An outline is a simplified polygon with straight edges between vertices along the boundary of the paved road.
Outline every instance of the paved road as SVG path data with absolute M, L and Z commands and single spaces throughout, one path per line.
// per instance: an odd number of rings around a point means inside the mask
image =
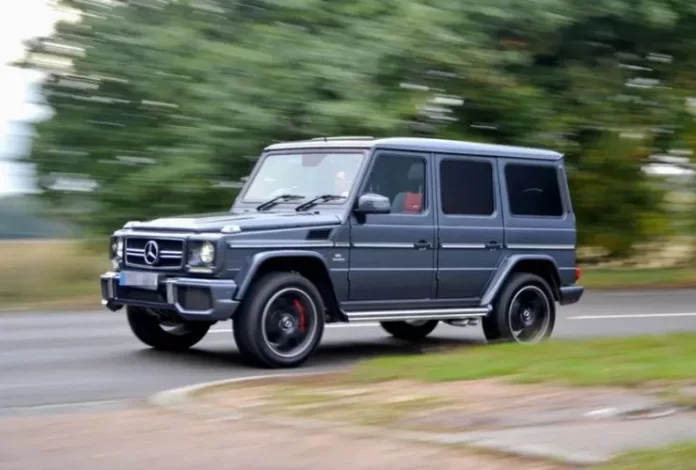
M 98 405 L 123 400 L 137 400 L 159 390 L 204 381 L 255 375 L 265 372 L 242 366 L 233 341 L 229 322 L 216 325 L 209 335 L 193 350 L 179 354 L 159 352 L 144 347 L 131 335 L 122 312 L 112 313 L 104 310 L 91 313 L 0 313 L 0 413 L 13 413 L 61 408 L 73 403 L 94 402 Z M 668 292 L 587 293 L 581 304 L 561 308 L 555 338 L 657 334 L 672 331 L 696 331 L 696 289 Z M 389 338 L 378 326 L 351 326 L 328 328 L 321 348 L 303 370 L 317 370 L 348 364 L 356 360 L 379 355 L 407 352 L 414 347 Z M 432 335 L 433 345 L 448 343 L 470 344 L 484 342 L 479 327 L 458 328 L 441 324 Z

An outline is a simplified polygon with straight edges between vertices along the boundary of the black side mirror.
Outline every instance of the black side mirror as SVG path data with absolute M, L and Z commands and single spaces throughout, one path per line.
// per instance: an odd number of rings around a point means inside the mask
M 391 204 L 389 198 L 375 193 L 367 193 L 359 196 L 354 212 L 357 214 L 389 214 L 391 210 Z

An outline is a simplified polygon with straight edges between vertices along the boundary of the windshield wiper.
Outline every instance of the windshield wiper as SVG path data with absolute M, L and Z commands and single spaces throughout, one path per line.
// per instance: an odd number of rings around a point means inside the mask
M 325 194 L 316 197 L 297 206 L 295 209 L 298 212 L 306 210 L 312 207 L 321 202 L 323 202 L 340 199 L 344 199 L 345 196 L 330 194 Z
M 262 203 L 255 208 L 259 211 L 262 211 L 276 205 L 280 202 L 295 200 L 305 198 L 301 195 L 287 194 L 283 194 Z

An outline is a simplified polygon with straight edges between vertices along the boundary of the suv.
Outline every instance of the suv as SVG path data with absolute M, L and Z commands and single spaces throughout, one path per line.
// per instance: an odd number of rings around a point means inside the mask
M 129 222 L 113 234 L 110 253 L 113 270 L 101 276 L 102 303 L 113 312 L 125 306 L 129 324 L 137 339 L 154 348 L 183 351 L 200 341 L 214 323 L 231 319 L 236 344 L 246 362 L 263 367 L 291 367 L 300 365 L 314 353 L 327 323 L 379 322 L 393 337 L 413 341 L 425 338 L 441 321 L 460 326 L 481 324 L 487 340 L 534 343 L 549 337 L 555 325 L 556 306 L 577 302 L 584 292 L 576 262 L 576 229 L 562 156 L 554 151 L 424 138 L 392 138 L 342 137 L 280 143 L 266 147 L 229 212 Z

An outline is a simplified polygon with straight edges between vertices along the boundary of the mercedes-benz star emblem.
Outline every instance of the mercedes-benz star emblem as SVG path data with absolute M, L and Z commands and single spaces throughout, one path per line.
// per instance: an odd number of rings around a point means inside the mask
M 159 251 L 159 247 L 156 241 L 151 240 L 146 243 L 144 250 L 144 258 L 145 262 L 149 265 L 155 265 L 159 259 L 160 254 Z

